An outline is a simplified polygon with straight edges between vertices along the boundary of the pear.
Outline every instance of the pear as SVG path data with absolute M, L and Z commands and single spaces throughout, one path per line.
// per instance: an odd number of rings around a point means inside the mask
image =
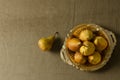
M 101 60 L 101 56 L 99 52 L 93 52 L 95 53 L 89 56 L 88 55 L 88 59 L 89 63 L 94 65 L 99 63 Z
M 88 56 L 94 53 L 95 49 L 95 47 L 93 43 L 89 41 L 85 41 L 84 43 L 83 41 L 83 44 L 80 48 L 80 53 L 85 56 Z
M 76 29 L 73 33 L 74 36 L 78 38 L 79 38 L 79 35 L 81 31 L 81 28 L 77 28 L 79 29 Z
M 85 64 L 86 60 L 87 61 L 86 57 L 82 55 L 78 52 L 76 52 L 74 56 L 74 59 L 76 63 L 81 64 Z
M 97 36 L 94 41 L 94 43 L 98 51 L 102 51 L 106 48 L 108 44 L 106 39 L 101 36 Z
M 84 30 L 83 30 L 80 32 L 79 39 L 83 41 L 91 40 L 93 37 L 93 32 L 90 30 L 86 29 Z
M 79 50 L 81 44 L 80 40 L 76 38 L 71 38 L 70 40 L 69 37 L 66 43 L 66 47 L 67 45 L 68 49 L 75 52 L 75 51 Z
M 59 34 L 58 33 L 57 31 L 55 34 L 50 36 L 41 38 L 38 42 L 38 45 L 41 50 L 46 51 L 50 50 L 52 48 L 54 40 L 55 40 L 56 34 Z

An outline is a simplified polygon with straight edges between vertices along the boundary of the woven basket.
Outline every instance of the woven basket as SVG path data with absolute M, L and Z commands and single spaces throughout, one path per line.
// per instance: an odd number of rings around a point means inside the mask
M 63 61 L 68 64 L 71 65 L 77 69 L 84 71 L 93 71 L 97 70 L 101 68 L 108 62 L 110 58 L 114 48 L 116 44 L 116 38 L 114 34 L 115 33 L 111 33 L 113 32 L 107 30 L 103 28 L 98 25 L 94 24 L 83 24 L 79 25 L 70 30 L 70 31 L 67 35 L 65 39 L 64 43 L 60 52 L 60 56 Z M 67 38 L 71 37 L 74 31 L 78 29 L 82 30 L 82 29 L 86 28 L 87 28 L 93 31 L 98 31 L 102 33 L 108 42 L 108 46 L 105 50 L 104 52 L 105 52 L 102 60 L 99 64 L 95 65 L 79 65 L 76 63 L 75 62 L 73 59 L 73 55 L 69 54 L 68 50 L 66 46 L 66 42 Z

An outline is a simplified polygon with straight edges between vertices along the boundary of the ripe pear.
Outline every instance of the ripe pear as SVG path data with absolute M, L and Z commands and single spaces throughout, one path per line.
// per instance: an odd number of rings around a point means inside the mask
M 50 50 L 52 48 L 54 40 L 55 40 L 56 35 L 58 32 L 55 33 L 55 34 L 50 36 L 41 38 L 38 42 L 38 45 L 41 50 L 46 51 Z
M 89 41 L 85 41 L 84 43 L 83 41 L 83 46 L 80 47 L 80 53 L 85 56 L 88 56 L 94 53 L 95 49 L 95 47 L 93 43 Z
M 81 64 L 85 64 L 86 60 L 87 61 L 86 57 L 82 55 L 78 52 L 76 52 L 74 56 L 74 58 L 75 62 Z
M 84 41 L 91 40 L 93 37 L 93 32 L 90 30 L 86 29 L 82 31 L 81 30 L 79 37 L 80 40 Z
M 102 57 L 101 56 L 99 52 L 93 52 L 95 53 L 89 56 L 88 55 L 88 59 L 89 63 L 94 65 L 99 63 L 100 62 Z
M 67 43 L 66 46 L 67 46 L 69 50 L 74 51 L 75 51 L 79 50 L 81 43 L 79 39 L 75 38 L 70 38 L 72 39 L 68 39 L 66 43 Z
M 108 44 L 106 39 L 101 36 L 97 36 L 94 41 L 94 43 L 98 51 L 102 51 L 106 48 Z
M 79 29 L 76 29 L 73 33 L 74 36 L 78 38 L 79 38 L 79 35 L 81 31 L 81 28 L 77 28 Z

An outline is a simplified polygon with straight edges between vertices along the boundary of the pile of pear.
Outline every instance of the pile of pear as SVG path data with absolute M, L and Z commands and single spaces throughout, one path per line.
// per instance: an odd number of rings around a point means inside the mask
M 85 65 L 86 63 L 89 64 L 94 65 L 99 64 L 102 60 L 102 55 L 100 55 L 104 53 L 102 52 L 107 48 L 108 44 L 108 43 L 105 37 L 102 36 L 94 33 L 93 31 L 88 29 L 85 29 L 80 31 L 76 30 L 74 31 L 72 35 L 72 37 L 67 38 L 66 42 L 66 46 L 68 49 L 70 51 L 74 53 L 73 60 L 76 62 L 74 63 Z

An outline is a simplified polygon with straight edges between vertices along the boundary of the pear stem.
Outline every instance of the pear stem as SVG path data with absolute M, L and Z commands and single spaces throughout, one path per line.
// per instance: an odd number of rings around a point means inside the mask
M 55 38 L 59 33 L 60 32 L 55 32 L 54 34 Z

